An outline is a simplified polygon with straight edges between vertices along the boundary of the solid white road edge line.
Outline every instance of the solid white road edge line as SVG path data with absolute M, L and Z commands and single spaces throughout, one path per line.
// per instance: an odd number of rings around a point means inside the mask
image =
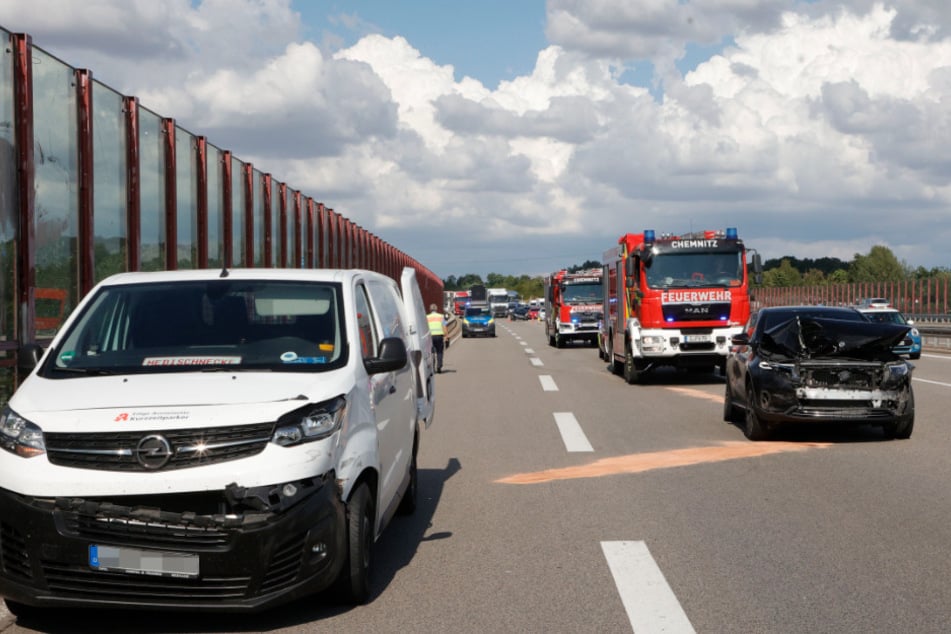
M 553 379 L 551 375 L 539 375 L 538 379 L 539 378 L 543 391 L 558 391 L 558 388 Z
M 924 379 L 916 377 L 913 377 L 913 381 L 926 383 L 943 386 L 947 387 L 951 387 L 951 383 L 942 382 L 931 380 Z
M 594 450 L 585 435 L 579 423 L 571 412 L 554 412 L 553 416 L 560 432 L 567 451 L 572 452 L 593 452 Z
M 601 546 L 634 632 L 662 632 L 670 634 L 691 634 L 696 632 L 643 541 L 602 541 Z

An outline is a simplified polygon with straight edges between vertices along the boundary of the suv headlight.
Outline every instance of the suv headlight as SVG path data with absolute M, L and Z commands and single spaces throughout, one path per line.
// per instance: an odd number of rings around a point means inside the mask
M 345 398 L 341 396 L 318 404 L 311 404 L 284 415 L 279 420 L 271 442 L 281 446 L 291 446 L 323 439 L 331 435 L 341 426 L 346 410 L 347 402 Z
M 0 445 L 3 449 L 22 457 L 28 458 L 45 454 L 45 443 L 42 430 L 37 426 L 17 414 L 6 405 L 0 413 Z

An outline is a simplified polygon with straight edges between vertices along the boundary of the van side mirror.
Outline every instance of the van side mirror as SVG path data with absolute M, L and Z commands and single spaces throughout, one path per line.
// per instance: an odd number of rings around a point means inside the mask
M 20 372 L 27 374 L 33 370 L 38 365 L 43 353 L 43 349 L 39 344 L 33 343 L 28 343 L 21 346 L 17 352 L 17 367 Z
M 368 374 L 374 374 L 399 370 L 406 366 L 408 357 L 406 345 L 402 338 L 398 337 L 386 337 L 379 343 L 378 356 L 364 359 L 364 365 Z

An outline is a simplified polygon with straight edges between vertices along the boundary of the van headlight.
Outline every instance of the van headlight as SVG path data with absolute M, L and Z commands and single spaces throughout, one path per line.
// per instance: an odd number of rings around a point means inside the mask
M 331 435 L 341 426 L 346 410 L 347 400 L 341 396 L 321 403 L 307 405 L 282 416 L 278 421 L 276 429 L 270 441 L 281 446 L 292 446 L 325 438 Z
M 43 433 L 40 428 L 17 414 L 6 405 L 0 413 L 0 445 L 4 449 L 19 456 L 27 458 L 38 456 L 46 453 Z

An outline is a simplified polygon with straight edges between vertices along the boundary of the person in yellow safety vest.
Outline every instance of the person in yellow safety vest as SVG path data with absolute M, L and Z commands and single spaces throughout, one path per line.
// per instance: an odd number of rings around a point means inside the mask
M 436 304 L 430 304 L 430 311 L 427 315 L 428 326 L 432 337 L 433 349 L 436 354 L 436 373 L 442 373 L 445 336 L 447 333 L 447 327 L 445 317 L 443 313 L 439 312 Z

